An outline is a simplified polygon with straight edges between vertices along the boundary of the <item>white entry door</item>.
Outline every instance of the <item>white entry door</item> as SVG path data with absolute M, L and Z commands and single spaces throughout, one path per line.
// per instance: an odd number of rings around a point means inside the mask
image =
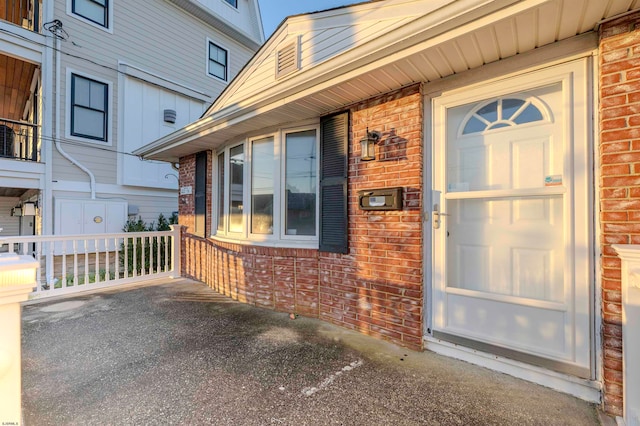
M 445 94 L 434 101 L 434 169 L 431 219 L 434 246 L 432 324 L 434 337 L 502 356 L 587 378 L 592 376 L 590 284 L 590 234 L 588 136 L 586 129 L 586 75 L 584 62 L 578 62 L 471 89 Z

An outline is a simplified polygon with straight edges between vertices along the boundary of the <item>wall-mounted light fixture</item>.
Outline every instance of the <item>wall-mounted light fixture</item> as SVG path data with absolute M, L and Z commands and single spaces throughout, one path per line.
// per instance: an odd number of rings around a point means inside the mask
M 374 131 L 369 131 L 367 127 L 366 137 L 360 140 L 361 148 L 361 154 L 360 159 L 363 161 L 369 161 L 375 159 L 375 145 L 379 140 L 381 135 L 380 132 Z

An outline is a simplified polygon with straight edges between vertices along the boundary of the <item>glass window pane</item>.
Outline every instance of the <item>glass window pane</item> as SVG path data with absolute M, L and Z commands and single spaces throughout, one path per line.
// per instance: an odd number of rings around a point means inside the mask
M 316 130 L 299 132 L 286 134 L 285 194 L 286 206 L 286 226 L 285 231 L 287 235 L 316 235 L 316 203 L 317 185 Z
M 73 102 L 75 105 L 90 106 L 90 100 L 91 82 L 88 80 L 78 76 L 73 75 L 73 91 L 74 89 L 73 98 Z
M 90 106 L 91 108 L 103 111 L 105 110 L 105 100 L 106 96 L 105 94 L 106 90 L 106 85 L 96 82 L 91 82 L 90 91 L 91 89 L 90 96 Z
M 221 65 L 213 61 L 210 61 L 210 73 L 215 76 L 222 79 L 225 79 L 225 68 Z
M 515 123 L 520 124 L 544 120 L 542 114 L 533 104 L 528 105 L 524 111 L 520 113 L 517 117 L 514 118 Z
M 493 122 L 498 119 L 497 110 L 499 102 L 495 101 L 481 108 L 477 112 L 477 114 L 489 122 Z
M 85 136 L 105 140 L 105 128 L 104 123 L 105 115 L 103 112 L 95 111 L 78 106 L 73 107 L 73 135 Z
M 502 102 L 502 119 L 507 120 L 511 119 L 512 117 L 525 102 L 524 100 L 509 98 L 511 99 L 504 99 Z
M 230 166 L 229 205 L 229 232 L 242 232 L 243 228 L 243 180 L 244 158 L 244 146 L 240 145 L 230 149 Z
M 469 134 L 482 132 L 486 129 L 487 125 L 476 117 L 472 116 L 467 122 L 463 131 L 463 134 Z
M 218 154 L 218 210 L 217 229 L 221 231 L 224 230 L 224 201 L 225 199 L 224 182 L 225 165 L 224 158 L 224 153 Z
M 74 5 L 73 12 L 103 26 L 106 26 L 106 20 L 105 16 L 106 6 L 104 1 L 78 0 L 74 0 Z
M 251 232 L 255 234 L 273 234 L 273 205 L 274 191 L 275 165 L 274 142 L 273 137 L 258 140 L 253 142 L 252 147 L 252 158 L 251 162 L 252 182 L 251 194 L 252 199 Z

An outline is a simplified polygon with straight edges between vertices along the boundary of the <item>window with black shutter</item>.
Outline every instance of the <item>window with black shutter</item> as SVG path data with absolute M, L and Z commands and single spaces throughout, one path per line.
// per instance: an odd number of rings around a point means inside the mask
M 194 234 L 201 237 L 205 237 L 206 211 L 206 185 L 207 163 L 207 152 L 201 152 L 196 154 L 195 177 L 195 209 L 194 213 L 195 217 Z
M 348 209 L 347 179 L 348 169 L 348 148 L 349 112 L 345 112 L 321 118 L 320 161 L 320 234 L 319 247 L 320 251 L 346 254 L 348 250 Z

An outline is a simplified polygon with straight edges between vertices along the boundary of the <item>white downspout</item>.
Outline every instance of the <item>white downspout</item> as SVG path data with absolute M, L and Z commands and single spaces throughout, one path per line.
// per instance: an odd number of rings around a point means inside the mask
M 96 199 L 95 188 L 96 186 L 95 181 L 95 177 L 91 171 L 75 159 L 65 152 L 60 143 L 61 138 L 60 125 L 61 110 L 62 110 L 60 103 L 61 89 L 60 91 L 61 69 L 60 53 L 61 43 L 57 37 L 56 42 L 56 114 L 55 145 L 58 152 L 65 158 L 88 175 L 90 179 L 91 200 Z

